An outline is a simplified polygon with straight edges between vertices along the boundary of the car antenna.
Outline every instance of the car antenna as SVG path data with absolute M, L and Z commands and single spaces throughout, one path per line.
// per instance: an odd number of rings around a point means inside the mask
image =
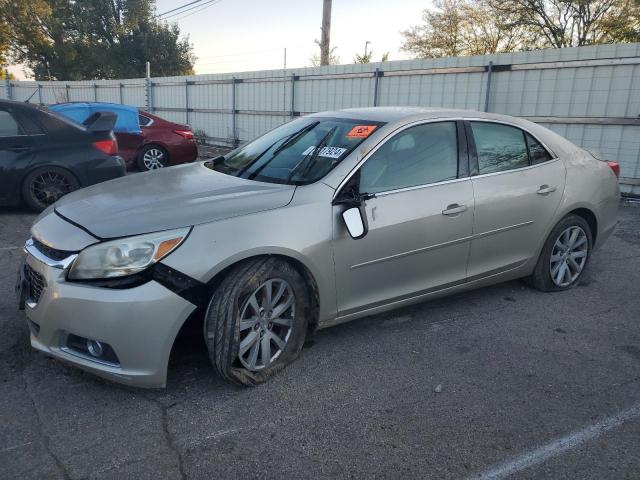
M 29 103 L 29 102 L 38 91 L 40 89 L 36 88 L 32 94 L 23 102 L 25 103 Z

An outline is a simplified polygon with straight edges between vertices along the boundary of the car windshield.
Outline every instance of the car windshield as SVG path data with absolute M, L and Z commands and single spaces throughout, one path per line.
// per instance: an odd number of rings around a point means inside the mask
M 209 168 L 227 174 L 258 181 L 299 185 L 312 183 L 323 177 L 330 171 L 383 123 L 351 119 L 315 117 L 304 117 L 279 127 L 225 156 L 206 163 Z

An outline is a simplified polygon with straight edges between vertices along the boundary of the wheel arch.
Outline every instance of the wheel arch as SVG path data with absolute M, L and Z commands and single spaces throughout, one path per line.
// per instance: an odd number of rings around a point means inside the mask
M 309 288 L 310 301 L 311 309 L 310 307 L 307 335 L 313 334 L 317 329 L 319 324 L 320 300 L 320 293 L 316 277 L 308 265 L 295 255 L 285 252 L 252 252 L 239 257 L 235 257 L 215 272 L 215 273 L 209 280 L 205 282 L 207 299 L 210 297 L 216 289 L 230 273 L 235 268 L 242 263 L 260 258 L 276 257 L 288 262 L 304 279 Z M 205 313 L 208 307 L 208 300 L 207 303 L 202 305 L 195 309 L 183 323 L 173 340 L 171 350 L 172 352 L 179 337 L 190 332 L 201 334 L 203 330 Z
M 598 234 L 598 221 L 594 211 L 588 208 L 584 207 L 580 207 L 572 210 L 567 213 L 567 215 L 571 214 L 576 215 L 583 218 L 587 223 L 591 230 L 592 238 L 592 242 L 595 246 L 597 240 Z

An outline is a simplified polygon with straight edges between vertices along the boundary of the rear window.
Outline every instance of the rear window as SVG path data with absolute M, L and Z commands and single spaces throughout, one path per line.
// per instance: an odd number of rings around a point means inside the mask
M 354 119 L 311 117 L 304 117 L 279 127 L 227 155 L 224 159 L 208 163 L 209 168 L 228 174 L 248 179 L 267 182 L 300 185 L 312 183 L 325 176 L 363 141 L 381 127 L 383 123 Z

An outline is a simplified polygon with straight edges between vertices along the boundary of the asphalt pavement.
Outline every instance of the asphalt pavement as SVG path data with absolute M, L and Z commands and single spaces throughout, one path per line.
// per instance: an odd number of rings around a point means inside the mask
M 308 341 L 299 360 L 262 387 L 243 388 L 225 384 L 213 374 L 202 342 L 195 337 L 181 339 L 174 349 L 166 390 L 131 389 L 104 381 L 30 349 L 24 313 L 16 310 L 12 286 L 33 215 L 21 210 L 0 210 L 0 478 L 74 479 L 295 478 L 413 478 L 640 479 L 640 203 L 622 203 L 618 228 L 603 248 L 595 253 L 579 286 L 567 292 L 545 294 L 513 281 L 359 320 L 321 331 Z

